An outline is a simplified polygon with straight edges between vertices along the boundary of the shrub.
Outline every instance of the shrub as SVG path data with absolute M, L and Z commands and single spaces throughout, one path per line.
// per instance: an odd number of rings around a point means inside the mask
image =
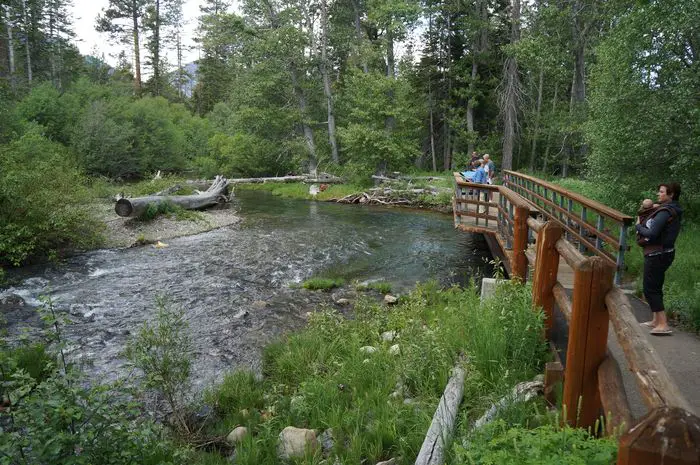
M 502 420 L 497 420 L 475 434 L 469 443 L 468 447 L 458 444 L 454 446 L 455 458 L 453 463 L 460 464 L 504 465 L 612 465 L 616 459 L 617 444 L 613 438 L 594 439 L 585 430 L 566 427 L 560 428 L 554 425 L 547 425 L 532 429 L 520 426 L 511 428 Z
M 70 152 L 58 143 L 52 142 L 43 136 L 39 127 L 34 126 L 18 140 L 0 148 L 0 156 L 3 160 L 3 168 L 0 172 L 0 257 L 0 261 L 18 266 L 31 256 L 42 254 L 54 255 L 64 246 L 83 247 L 91 246 L 98 242 L 99 225 L 91 217 L 87 208 L 87 193 L 83 186 L 84 180 L 75 167 Z

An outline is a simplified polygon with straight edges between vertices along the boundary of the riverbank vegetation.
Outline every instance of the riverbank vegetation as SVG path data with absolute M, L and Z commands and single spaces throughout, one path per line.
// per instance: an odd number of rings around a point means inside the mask
M 473 421 L 517 383 L 541 373 L 547 352 L 542 339 L 542 314 L 531 309 L 529 288 L 506 282 L 492 299 L 480 304 L 475 288 L 441 290 L 433 283 L 420 285 L 394 307 L 358 300 L 351 319 L 323 307 L 312 314 L 307 328 L 270 344 L 264 351 L 261 378 L 246 370 L 229 373 L 220 384 L 205 392 L 202 399 L 209 413 L 197 417 L 198 403 L 188 406 L 188 376 L 192 351 L 182 313 L 163 300 L 157 302 L 157 317 L 134 335 L 125 354 L 144 376 L 136 387 L 125 384 L 86 386 L 77 365 L 66 364 L 60 337 L 61 320 L 48 302 L 43 312 L 49 335 L 47 348 L 30 346 L 23 350 L 2 348 L 3 396 L 11 406 L 0 411 L 0 415 L 9 428 L 0 441 L 0 448 L 11 463 L 70 463 L 77 458 L 103 464 L 154 463 L 225 464 L 235 453 L 235 464 L 278 464 L 278 435 L 287 426 L 317 430 L 320 443 L 294 462 L 313 464 L 325 458 L 332 463 L 373 463 L 395 457 L 398 464 L 413 463 L 452 368 L 458 362 L 467 372 L 457 437 L 448 463 L 491 463 L 489 457 L 516 457 L 515 449 L 522 447 L 538 458 L 556 457 L 586 463 L 610 464 L 615 458 L 615 441 L 589 439 L 586 433 L 556 426 L 559 419 L 539 400 L 503 412 L 493 426 L 472 432 Z M 165 427 L 152 420 L 151 408 L 136 400 L 161 399 L 170 413 Z M 223 440 L 239 425 L 248 428 L 242 437 L 229 443 Z M 495 450 L 499 442 L 508 443 L 512 452 Z
M 183 29 L 181 3 L 149 9 L 149 17 L 132 32 L 147 44 L 144 60 L 129 61 L 126 49 L 117 64 L 96 56 L 81 56 L 71 39 L 71 15 L 65 13 L 68 2 L 9 2 L 6 13 L 8 34 L 0 55 L 0 143 L 4 169 L 0 175 L 0 260 L 4 265 L 25 263 L 32 255 L 55 255 L 68 243 L 88 248 L 97 229 L 79 194 L 83 186 L 104 178 L 123 182 L 149 178 L 158 171 L 192 177 L 274 176 L 320 169 L 354 179 L 366 179 L 372 174 L 419 169 L 445 173 L 463 167 L 472 150 L 491 153 L 499 168 L 526 168 L 560 176 L 583 176 L 610 193 L 611 206 L 632 205 L 662 177 L 680 180 L 688 202 L 699 190 L 697 170 L 700 135 L 697 122 L 698 65 L 694 27 L 700 19 L 698 3 L 675 0 L 648 3 L 594 2 L 585 8 L 541 2 L 524 8 L 519 2 L 470 1 L 453 3 L 407 2 L 400 4 L 286 1 L 264 9 L 258 0 L 245 0 L 236 13 L 225 1 L 211 0 L 202 8 L 197 33 L 202 56 L 196 64 L 166 63 L 167 37 L 177 36 Z M 99 28 L 118 38 L 123 30 L 119 6 L 111 6 L 101 13 Z M 23 202 L 20 185 L 26 177 L 57 204 Z M 56 166 L 60 186 L 34 166 Z M 687 218 L 698 216 L 697 200 L 692 201 Z

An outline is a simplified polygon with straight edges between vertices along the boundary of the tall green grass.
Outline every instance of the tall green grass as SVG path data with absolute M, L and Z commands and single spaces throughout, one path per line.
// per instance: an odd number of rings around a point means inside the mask
M 470 396 L 464 403 L 483 411 L 488 400 L 497 398 L 519 381 L 530 378 L 540 370 L 546 353 L 542 338 L 542 314 L 531 311 L 529 288 L 507 283 L 494 299 L 482 305 L 474 288 L 443 290 L 432 283 L 420 286 L 398 306 L 388 307 L 367 301 L 357 302 L 355 318 L 347 319 L 332 310 L 324 309 L 313 314 L 306 329 L 269 345 L 264 352 L 262 380 L 244 372 L 234 373 L 206 396 L 220 418 L 210 433 L 224 435 L 237 425 L 247 425 L 253 434 L 237 448 L 236 464 L 278 464 L 275 449 L 278 434 L 286 425 L 321 430 L 332 429 L 335 442 L 330 461 L 346 464 L 373 463 L 393 457 L 400 457 L 399 463 L 413 463 L 453 367 L 464 353 Z M 393 330 L 397 336 L 393 341 L 383 341 L 381 334 Z M 295 463 L 319 463 L 319 454 Z M 360 349 L 365 346 L 377 348 L 372 354 Z M 396 343 L 399 349 L 389 350 Z

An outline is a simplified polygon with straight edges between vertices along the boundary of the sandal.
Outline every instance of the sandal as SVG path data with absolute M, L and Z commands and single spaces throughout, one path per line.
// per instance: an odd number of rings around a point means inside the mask
M 653 321 L 648 321 L 640 323 L 641 325 L 646 327 L 651 328 L 653 329 L 655 326 Z
M 665 328 L 667 329 L 654 329 L 650 331 L 650 334 L 655 335 L 670 335 L 674 332 L 669 328 Z

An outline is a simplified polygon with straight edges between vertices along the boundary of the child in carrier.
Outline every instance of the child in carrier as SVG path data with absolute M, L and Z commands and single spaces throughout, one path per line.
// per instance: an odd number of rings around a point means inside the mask
M 654 204 L 651 199 L 644 199 L 640 208 L 637 213 L 638 213 L 638 223 L 643 225 L 648 228 L 652 227 L 654 220 L 653 216 L 657 211 L 659 204 Z M 636 238 L 638 245 L 643 246 L 650 240 L 644 237 L 637 233 Z

